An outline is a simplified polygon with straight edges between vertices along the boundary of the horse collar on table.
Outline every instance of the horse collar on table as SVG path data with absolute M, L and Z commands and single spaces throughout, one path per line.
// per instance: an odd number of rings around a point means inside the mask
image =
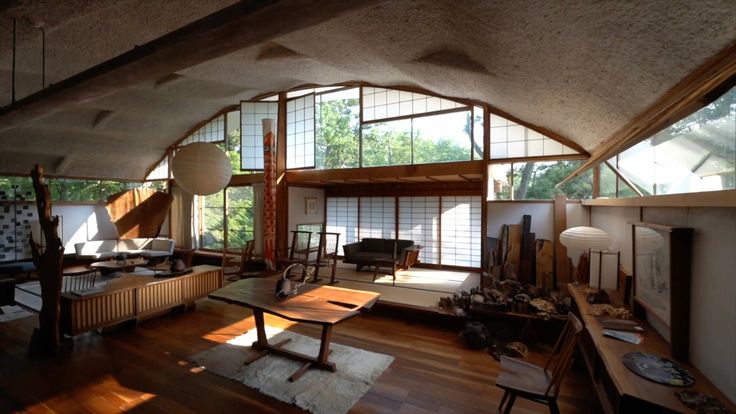
M 224 287 L 210 294 L 209 298 L 246 307 L 252 309 L 256 324 L 257 340 L 252 346 L 258 353 L 245 362 L 249 364 L 271 352 L 305 363 L 288 380 L 296 381 L 311 367 L 336 372 L 335 364 L 328 361 L 332 326 L 357 315 L 361 309 L 370 309 L 376 302 L 381 294 L 322 285 L 308 284 L 299 288 L 300 294 L 283 299 L 277 299 L 274 295 L 274 280 L 253 278 L 241 280 Z M 281 347 L 290 340 L 288 339 L 275 344 L 269 344 L 265 331 L 264 312 L 278 316 L 292 321 L 322 325 L 321 345 L 318 356 L 314 357 L 295 352 Z

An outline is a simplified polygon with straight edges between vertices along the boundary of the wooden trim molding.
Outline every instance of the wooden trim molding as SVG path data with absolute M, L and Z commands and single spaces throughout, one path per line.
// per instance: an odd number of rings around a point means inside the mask
M 563 183 L 585 171 L 592 166 L 607 160 L 675 122 L 691 114 L 711 102 L 716 96 L 712 96 L 714 91 L 724 91 L 724 87 L 733 86 L 736 82 L 736 41 L 714 56 L 677 84 L 648 108 L 608 138 L 592 153 L 591 157 L 566 178 Z
M 430 164 L 421 164 L 381 167 L 371 167 L 329 170 L 294 170 L 286 171 L 286 182 L 293 183 L 336 180 L 341 181 L 355 179 L 359 180 L 372 179 L 392 179 L 398 177 L 421 177 L 466 174 L 482 174 L 487 162 L 479 161 L 468 161 Z
M 724 190 L 718 191 L 662 195 L 639 197 L 608 199 L 598 199 L 582 200 L 582 204 L 586 206 L 620 206 L 643 207 L 736 207 L 736 190 Z

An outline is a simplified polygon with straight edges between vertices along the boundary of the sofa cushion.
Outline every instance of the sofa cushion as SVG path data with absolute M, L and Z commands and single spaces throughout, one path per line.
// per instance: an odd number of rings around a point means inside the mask
M 349 257 L 352 261 L 369 263 L 376 259 L 391 259 L 393 255 L 388 253 L 382 252 L 359 252 Z
M 75 251 L 78 256 L 83 256 L 95 255 L 99 253 L 103 253 L 114 252 L 117 246 L 117 240 L 99 240 L 97 241 L 89 241 L 82 243 L 75 243 Z
M 173 239 L 153 239 L 146 245 L 145 249 L 156 251 L 166 252 L 170 255 L 173 254 L 175 244 Z
M 386 252 L 386 240 L 377 238 L 364 238 L 361 242 L 361 251 L 366 252 Z
M 397 255 L 401 253 L 402 250 L 406 248 L 414 245 L 414 242 L 411 240 L 398 239 L 400 240 L 397 240 L 397 244 L 396 249 Z

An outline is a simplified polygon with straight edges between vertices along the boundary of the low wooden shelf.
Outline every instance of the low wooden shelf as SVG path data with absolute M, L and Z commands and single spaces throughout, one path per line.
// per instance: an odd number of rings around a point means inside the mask
M 589 314 L 590 306 L 587 302 L 584 287 L 569 284 L 568 289 L 573 299 L 574 312 L 579 316 L 585 327 L 580 343 L 580 349 L 586 366 L 591 377 L 593 386 L 598 395 L 605 413 L 696 413 L 680 402 L 675 393 L 687 388 L 662 385 L 645 379 L 628 370 L 623 364 L 622 358 L 625 354 L 635 351 L 657 354 L 670 359 L 670 345 L 646 322 L 638 321 L 644 328 L 643 341 L 639 346 L 603 336 L 603 329 L 596 317 Z M 686 389 L 714 396 L 724 403 L 731 412 L 736 410 L 734 404 L 691 364 L 684 363 L 683 366 L 695 377 L 695 383 Z M 615 295 L 611 295 L 613 301 L 616 301 Z
M 165 311 L 175 307 L 188 305 L 223 286 L 222 267 L 207 265 L 194 266 L 191 273 L 171 278 L 156 278 L 151 276 L 125 275 L 109 281 L 100 291 L 81 296 L 72 292 L 63 293 L 61 299 L 61 329 L 64 334 L 75 335 L 95 329 L 111 326 L 126 321 L 140 318 Z

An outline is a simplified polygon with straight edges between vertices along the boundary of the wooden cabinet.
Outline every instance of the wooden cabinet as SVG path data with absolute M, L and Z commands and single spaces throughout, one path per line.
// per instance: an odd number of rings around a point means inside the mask
M 64 334 L 73 335 L 162 312 L 175 307 L 190 304 L 223 286 L 222 268 L 214 266 L 201 265 L 194 267 L 192 273 L 167 279 L 158 279 L 148 276 L 126 275 L 108 282 L 100 292 L 84 296 L 79 296 L 73 293 L 63 293 L 61 299 L 61 329 Z

